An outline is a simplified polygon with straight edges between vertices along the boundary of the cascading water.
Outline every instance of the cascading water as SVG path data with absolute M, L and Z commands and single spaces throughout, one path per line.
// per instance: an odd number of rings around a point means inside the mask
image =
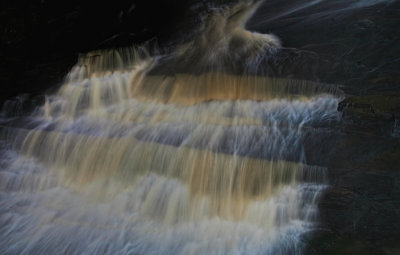
M 94 52 L 82 57 L 71 71 L 57 94 L 48 96 L 43 106 L 24 125 L 2 128 L 2 136 L 12 146 L 2 148 L 2 168 L 0 172 L 0 254 L 275 254 L 300 254 L 302 250 L 301 236 L 315 226 L 318 197 L 326 186 L 323 167 L 307 165 L 303 143 L 316 130 L 327 126 L 339 118 L 336 110 L 340 92 L 335 86 L 308 81 L 268 78 L 260 65 L 260 57 L 273 57 L 274 51 L 279 51 L 279 41 L 273 36 L 254 33 L 244 30 L 244 23 L 257 6 L 253 4 L 242 4 L 217 12 L 195 40 L 179 47 L 172 53 L 162 56 L 147 53 L 143 48 L 136 48 Z

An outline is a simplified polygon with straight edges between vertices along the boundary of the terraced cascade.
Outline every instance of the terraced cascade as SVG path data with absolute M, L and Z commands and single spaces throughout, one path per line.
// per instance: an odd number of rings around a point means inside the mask
M 2 167 L 0 171 L 0 254 L 270 254 L 301 254 L 303 245 L 301 237 L 316 226 L 318 213 L 317 206 L 319 197 L 326 186 L 325 168 L 307 164 L 303 142 L 315 132 L 338 120 L 337 105 L 341 94 L 337 86 L 315 82 L 269 77 L 264 72 L 258 75 L 229 70 L 206 51 L 198 67 L 198 72 L 174 71 L 174 64 L 166 66 L 158 57 L 139 48 L 131 48 L 90 53 L 80 59 L 56 94 L 47 96 L 44 104 L 22 125 L 2 127 Z M 218 14 L 213 22 L 227 16 L 226 21 L 233 17 L 238 27 L 229 26 L 234 38 L 247 38 L 243 49 L 250 50 L 255 58 L 266 50 L 279 47 L 276 38 L 240 30 L 243 22 L 237 22 L 237 12 L 247 19 L 255 7 L 247 5 L 241 9 L 227 10 Z M 205 47 L 195 41 L 186 54 L 190 59 Z M 182 59 L 182 49 L 189 49 L 186 45 L 172 54 L 175 59 Z M 255 67 L 258 62 L 247 59 L 247 65 Z M 222 68 L 203 68 L 218 65 Z

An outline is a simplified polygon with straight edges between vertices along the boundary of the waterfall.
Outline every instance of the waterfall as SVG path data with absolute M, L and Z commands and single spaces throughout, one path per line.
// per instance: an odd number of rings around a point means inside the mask
M 156 54 L 143 47 L 136 47 L 92 52 L 81 56 L 56 94 L 46 96 L 45 102 L 22 124 L 10 125 L 1 129 L 0 212 L 0 254 L 276 254 L 301 254 L 303 244 L 300 237 L 317 226 L 317 200 L 327 185 L 325 168 L 308 164 L 304 149 L 304 141 L 312 136 L 313 132 L 338 120 L 337 105 L 341 93 L 337 86 L 317 82 L 269 76 L 260 63 L 260 58 L 272 58 L 281 46 L 276 36 L 253 33 L 244 29 L 245 22 L 260 4 L 244 2 L 229 8 L 216 11 L 191 42 L 180 45 L 170 52 Z

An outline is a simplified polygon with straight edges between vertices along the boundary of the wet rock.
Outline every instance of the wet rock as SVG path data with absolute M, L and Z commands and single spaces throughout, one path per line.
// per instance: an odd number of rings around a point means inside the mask
M 340 102 L 338 106 L 338 110 L 342 112 L 344 117 L 349 116 L 356 116 L 362 118 L 374 118 L 372 119 L 391 121 L 399 117 L 400 105 L 400 95 L 368 95 L 366 96 L 354 96 L 347 98 Z
M 348 97 L 338 104 L 338 111 L 342 112 L 343 122 L 346 129 L 355 132 L 368 132 L 380 135 L 392 136 L 396 136 L 398 130 L 397 129 L 400 117 L 400 95 L 396 94 L 392 95 L 376 95 L 354 96 Z
M 333 232 L 323 229 L 315 230 L 306 237 L 305 236 L 305 241 L 308 245 L 305 250 L 304 254 L 309 255 L 322 255 L 320 254 L 329 255 L 335 255 L 339 254 L 344 255 L 370 255 L 374 254 L 368 246 L 363 241 L 356 238 L 349 238 L 338 236 Z
M 326 234 L 316 234 L 312 242 L 312 249 L 307 254 L 367 254 L 366 250 L 373 254 L 396 254 L 400 246 L 395 240 L 400 239 L 400 179 L 400 172 L 398 168 L 400 164 L 400 141 L 396 138 L 370 131 L 358 130 L 353 124 L 353 129 L 346 128 L 342 130 L 342 135 L 337 141 L 329 155 L 325 160 L 325 164 L 329 165 L 328 172 L 329 187 L 321 199 L 319 206 L 321 227 L 330 231 L 329 238 L 324 240 Z M 320 241 L 325 243 L 319 244 Z
M 309 163 L 327 167 L 329 186 L 319 204 L 321 231 L 317 231 L 312 235 L 309 248 L 305 254 L 398 254 L 400 246 L 396 240 L 400 240 L 400 176 L 400 140 L 393 133 L 394 126 L 399 120 L 398 108 L 399 102 L 399 95 L 376 95 L 374 96 L 366 96 L 350 97 L 342 101 L 338 108 L 344 115 L 342 119 L 328 135 L 322 135 L 330 139 L 324 140 L 315 132 L 305 141 L 306 157 Z

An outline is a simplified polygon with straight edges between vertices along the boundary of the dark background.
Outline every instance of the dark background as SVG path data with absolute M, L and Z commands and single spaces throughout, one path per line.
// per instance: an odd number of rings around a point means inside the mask
M 86 1 L 72 0 L 7 0 L 0 2 L 0 106 L 5 100 L 21 94 L 39 94 L 51 87 L 56 87 L 76 61 L 79 54 L 98 49 L 129 46 L 150 40 L 161 46 L 187 38 L 200 23 L 200 16 L 210 11 L 210 6 L 237 2 L 225 0 L 171 0 L 167 1 L 143 0 Z M 281 15 L 307 2 L 303 0 L 291 0 L 283 1 L 272 0 L 265 1 L 247 25 L 248 29 L 264 33 L 274 33 L 281 39 L 284 47 L 297 48 L 288 55 L 283 54 L 281 58 L 288 58 L 285 65 L 290 62 L 299 67 L 307 66 L 307 71 L 302 71 L 305 78 L 343 85 L 346 93 L 354 95 L 400 93 L 400 35 L 400 1 L 394 1 L 389 5 L 384 3 L 363 8 L 348 9 L 350 3 L 357 3 L 352 0 L 347 1 L 339 0 L 327 1 L 287 14 Z
M 142 43 L 148 40 L 167 42 L 177 33 L 186 29 L 187 22 L 182 22 L 183 18 L 192 15 L 188 7 L 193 1 L 176 0 L 160 1 L 115 0 L 111 1 L 47 0 L 8 0 L 0 2 L 0 105 L 4 100 L 22 93 L 35 94 L 60 82 L 69 69 L 76 61 L 79 53 L 83 53 L 91 50 L 104 48 L 128 46 Z

